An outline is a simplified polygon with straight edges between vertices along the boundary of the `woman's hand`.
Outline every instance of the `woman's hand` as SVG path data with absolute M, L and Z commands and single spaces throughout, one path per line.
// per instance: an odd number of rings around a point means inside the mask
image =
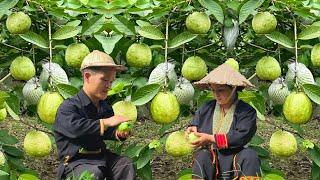
M 194 134 L 199 137 L 198 140 L 196 140 L 193 142 L 191 144 L 197 147 L 202 146 L 204 146 L 212 144 L 215 142 L 214 135 L 206 134 L 208 133 L 203 133 L 195 132 Z
M 186 129 L 186 133 L 189 134 L 192 132 L 197 132 L 197 126 L 191 126 Z

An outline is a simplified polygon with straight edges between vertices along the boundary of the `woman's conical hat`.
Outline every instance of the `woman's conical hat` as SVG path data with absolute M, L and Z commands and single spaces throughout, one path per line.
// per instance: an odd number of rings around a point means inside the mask
M 230 65 L 223 63 L 223 64 L 219 66 L 213 70 L 201 80 L 194 83 L 195 86 L 202 88 L 210 88 L 210 85 L 213 84 L 228 85 L 232 86 L 249 87 L 253 87 L 255 86 L 251 84 L 249 80 L 248 80 L 241 74 L 237 71 L 233 69 Z

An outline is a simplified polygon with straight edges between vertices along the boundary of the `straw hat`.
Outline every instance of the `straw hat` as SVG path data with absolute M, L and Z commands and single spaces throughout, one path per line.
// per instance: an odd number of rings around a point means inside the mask
M 229 85 L 233 86 L 248 87 L 253 87 L 255 86 L 251 84 L 249 80 L 248 80 L 241 74 L 237 71 L 234 70 L 230 65 L 223 63 L 223 64 L 219 66 L 213 70 L 201 80 L 194 83 L 195 86 L 206 89 L 209 88 L 211 84 Z
M 81 70 L 82 70 L 89 67 L 109 67 L 114 68 L 118 71 L 121 71 L 126 70 L 126 67 L 122 65 L 119 65 L 115 64 L 112 57 L 105 53 L 97 50 L 94 50 L 94 51 L 90 53 L 86 56 L 82 62 L 80 69 Z

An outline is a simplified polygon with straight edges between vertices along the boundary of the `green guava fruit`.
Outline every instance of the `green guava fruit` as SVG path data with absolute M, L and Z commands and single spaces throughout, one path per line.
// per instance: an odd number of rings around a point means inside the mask
M 208 15 L 203 12 L 193 12 L 193 13 L 189 15 L 186 19 L 186 26 L 188 30 L 189 31 L 196 34 L 204 34 L 208 32 L 211 26 L 211 21 Z
M 133 67 L 140 68 L 144 67 L 149 66 L 152 60 L 152 54 L 151 50 L 147 44 L 141 43 L 133 43 L 128 49 L 126 55 L 126 57 L 128 65 Z
M 234 70 L 239 71 L 239 63 L 233 58 L 229 58 L 224 62 L 227 64 L 231 66 Z
M 295 138 L 294 135 L 289 132 L 280 130 L 273 133 L 270 139 L 269 144 L 270 151 L 275 155 L 281 157 L 287 157 L 291 156 L 295 154 L 297 150 L 297 143 Z
M 269 13 L 270 12 L 260 12 L 255 15 L 252 21 L 252 27 L 254 31 L 258 34 L 268 34 L 272 32 L 276 29 L 277 24 L 277 20 L 275 16 L 274 15 Z
M 62 96 L 59 93 L 55 92 L 47 92 L 43 94 L 40 99 L 37 108 L 37 112 L 41 120 L 47 123 L 52 124 L 54 123 L 57 111 L 60 105 L 64 100 Z
M 192 153 L 193 149 L 192 145 L 190 144 L 185 136 L 185 133 L 181 131 L 178 131 L 171 133 L 168 137 L 166 141 L 165 148 L 166 152 L 170 155 L 175 157 L 186 156 L 184 155 L 189 155 Z
M 189 57 L 184 63 L 182 67 L 182 73 L 183 77 L 190 81 L 203 79 L 202 78 L 207 74 L 207 66 L 204 60 L 201 58 L 197 56 L 191 56 L 193 57 Z
M 14 79 L 19 80 L 23 80 L 27 81 L 31 79 L 35 74 L 35 67 L 33 63 L 28 57 L 23 56 L 19 56 L 13 60 L 10 66 L 10 72 Z
M 84 44 L 82 43 L 76 43 L 69 45 L 66 50 L 65 55 L 65 59 L 68 66 L 75 68 L 80 68 L 81 64 L 83 60 L 90 52 L 89 48 Z
M 32 157 L 43 157 L 49 155 L 52 149 L 52 146 L 51 141 L 49 137 L 46 133 L 39 131 L 31 131 L 29 132 L 28 132 L 24 139 L 23 145 L 25 153 L 28 155 Z
M 283 107 L 283 112 L 286 119 L 290 122 L 296 124 L 303 124 L 308 122 L 311 118 L 313 109 L 311 101 L 308 97 L 307 95 L 302 92 L 292 92 L 291 94 L 286 97 Z
M 23 12 L 15 12 L 8 16 L 8 17 L 6 21 L 6 26 L 9 32 L 13 34 L 21 34 L 25 33 L 30 30 L 31 24 L 31 20 L 29 16 Z
M 270 56 L 263 56 L 258 62 L 256 66 L 256 73 L 258 77 L 262 80 L 268 80 L 272 81 L 278 78 L 281 74 L 281 68 L 279 62 L 274 58 Z

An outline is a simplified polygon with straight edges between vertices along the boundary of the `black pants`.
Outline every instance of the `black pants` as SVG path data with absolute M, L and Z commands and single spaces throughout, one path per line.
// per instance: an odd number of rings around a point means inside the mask
M 95 164 L 95 163 L 91 161 L 80 163 L 76 163 L 78 164 L 74 166 L 73 167 L 71 162 L 71 166 L 67 166 L 65 173 L 67 178 L 66 177 L 67 180 L 70 176 L 70 180 L 74 177 L 78 180 L 80 176 L 84 171 L 88 171 L 93 174 L 94 178 L 94 180 L 105 180 L 103 179 L 112 180 L 132 180 L 136 179 L 134 166 L 132 160 L 127 157 L 123 156 L 120 156 L 114 153 L 110 152 L 108 152 L 106 156 L 106 166 L 104 166 L 100 164 Z
M 212 162 L 213 160 L 211 153 L 208 149 L 202 149 L 198 151 L 194 154 L 194 160 L 192 168 L 193 179 L 198 179 L 213 180 L 215 176 L 217 167 L 218 168 L 219 174 L 218 179 L 232 179 L 237 176 L 239 177 L 248 176 L 260 176 L 260 160 L 257 155 L 255 151 L 249 148 L 245 148 L 239 152 L 235 156 L 234 154 L 228 155 L 224 155 L 218 152 L 218 150 L 215 154 L 218 159 L 218 165 L 216 168 L 216 164 Z

